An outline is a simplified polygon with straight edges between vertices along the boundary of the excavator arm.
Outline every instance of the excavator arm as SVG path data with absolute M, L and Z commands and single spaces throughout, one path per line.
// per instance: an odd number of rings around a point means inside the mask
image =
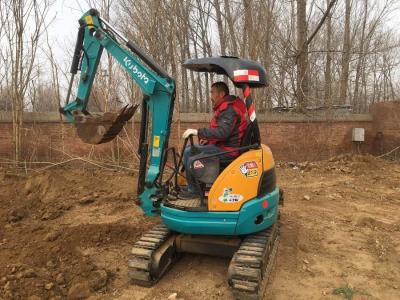
M 161 192 L 155 183 L 159 176 L 168 142 L 175 95 L 175 81 L 169 77 L 166 71 L 155 62 L 131 41 L 124 37 L 106 21 L 101 18 L 96 9 L 91 9 L 80 18 L 79 22 L 80 26 L 71 69 L 72 75 L 67 97 L 67 104 L 59 110 L 68 120 L 76 125 L 79 136 L 86 142 L 93 144 L 97 144 L 109 141 L 116 136 L 123 125 L 133 114 L 136 107 L 125 108 L 116 116 L 108 117 L 106 113 L 98 118 L 92 118 L 87 109 L 90 93 L 103 50 L 107 51 L 128 73 L 137 84 L 143 93 L 141 126 L 139 144 L 140 164 L 138 185 L 139 203 L 146 215 L 159 215 L 157 207 L 161 200 Z M 68 102 L 74 76 L 80 68 L 80 76 L 76 100 Z M 149 127 L 151 127 L 151 140 L 147 141 Z M 151 126 L 149 126 L 149 115 L 151 115 Z

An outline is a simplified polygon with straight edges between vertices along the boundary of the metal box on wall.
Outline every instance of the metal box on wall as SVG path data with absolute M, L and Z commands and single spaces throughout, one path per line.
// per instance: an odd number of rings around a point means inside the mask
M 363 128 L 353 128 L 352 135 L 352 141 L 355 142 L 364 142 L 365 140 L 365 129 Z

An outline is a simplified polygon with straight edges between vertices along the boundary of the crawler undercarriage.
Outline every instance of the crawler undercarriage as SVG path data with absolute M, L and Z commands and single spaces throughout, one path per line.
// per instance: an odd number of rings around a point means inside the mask
M 262 299 L 274 262 L 279 242 L 279 221 L 271 227 L 259 232 L 242 237 L 234 236 L 217 236 L 187 235 L 173 232 L 163 225 L 158 225 L 143 235 L 134 245 L 130 255 L 128 272 L 130 281 L 135 284 L 148 287 L 154 285 L 180 257 L 184 252 L 228 257 L 232 257 L 229 267 L 227 279 L 235 299 Z

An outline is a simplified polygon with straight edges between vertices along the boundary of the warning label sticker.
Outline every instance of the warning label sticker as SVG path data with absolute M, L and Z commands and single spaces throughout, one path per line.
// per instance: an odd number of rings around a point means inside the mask
M 258 174 L 258 166 L 256 162 L 254 161 L 250 161 L 244 163 L 239 167 L 242 174 L 247 177 L 256 177 Z

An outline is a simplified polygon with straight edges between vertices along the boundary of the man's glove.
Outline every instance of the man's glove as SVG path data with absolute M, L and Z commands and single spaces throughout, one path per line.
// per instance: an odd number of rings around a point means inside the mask
M 186 130 L 183 134 L 182 138 L 185 139 L 189 137 L 191 135 L 197 136 L 198 132 L 198 130 L 196 129 L 190 129 L 190 128 Z

